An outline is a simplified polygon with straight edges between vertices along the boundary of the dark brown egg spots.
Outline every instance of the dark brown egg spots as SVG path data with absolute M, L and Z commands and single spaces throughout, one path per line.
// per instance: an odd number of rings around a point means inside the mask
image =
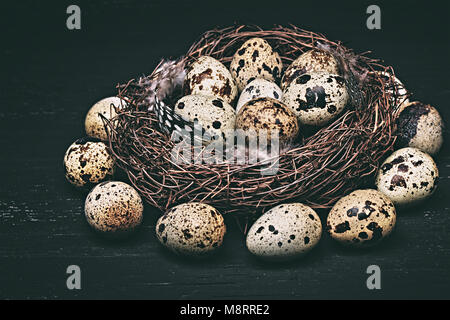
M 165 230 L 165 224 L 160 224 L 158 228 L 158 232 L 161 233 Z
M 304 243 L 305 245 L 309 244 L 310 240 L 310 238 L 308 237 L 304 237 Z
M 314 216 L 311 214 L 308 215 L 311 220 L 315 220 Z
M 358 236 L 359 236 L 359 238 L 363 239 L 367 239 L 368 238 L 368 234 L 365 232 L 360 232 Z
M 392 191 L 394 187 L 401 187 L 406 188 L 406 182 L 403 176 L 398 175 L 394 175 L 391 180 L 391 185 L 390 190 Z M 392 187 L 392 190 L 391 189 Z
M 299 84 L 306 84 L 311 78 L 312 77 L 308 74 L 305 74 L 300 76 L 296 79 L 296 83 Z
M 382 165 L 381 169 L 383 174 L 384 174 L 391 169 L 392 169 L 393 165 L 390 163 L 386 163 Z
M 305 102 L 301 100 L 300 108 L 303 110 L 307 110 L 313 108 L 319 107 L 320 108 L 324 108 L 326 105 L 326 96 L 325 89 L 321 86 L 316 86 L 312 88 L 307 88 L 305 96 L 306 98 L 306 104 Z
M 185 106 L 184 102 L 180 102 L 177 106 L 178 109 L 183 109 Z
M 268 230 L 272 232 L 275 231 L 275 227 L 273 225 L 269 225 L 268 229 L 270 229 Z
M 415 102 L 403 110 L 400 114 L 397 121 L 398 133 L 398 138 L 397 142 L 399 146 L 403 147 L 408 145 L 412 138 L 416 136 L 417 132 L 417 128 L 419 120 L 422 116 L 427 115 L 430 111 L 430 106 L 419 102 Z
M 221 125 L 221 122 L 219 121 L 214 121 L 213 124 L 213 128 L 216 129 L 220 129 Z
M 278 247 L 282 247 L 282 242 L 278 242 Z
M 409 165 L 404 164 L 400 164 L 398 167 L 398 171 L 401 172 L 408 172 L 409 167 L 407 166 Z
M 238 51 L 238 55 L 243 55 L 245 53 L 246 49 L 246 47 L 243 48 Z
M 279 94 L 275 91 L 273 91 L 273 94 L 276 99 L 280 98 L 279 97 Z
M 344 233 L 349 230 L 350 230 L 350 226 L 348 221 L 344 221 L 346 222 L 341 223 L 337 225 L 336 225 L 335 229 L 335 233 Z
M 330 113 L 334 113 L 338 110 L 337 109 L 335 105 L 331 105 L 327 107 L 327 111 Z
M 191 83 L 192 85 L 199 84 L 205 79 L 211 78 L 212 70 L 213 69 L 209 68 L 204 71 L 198 74 L 193 75 L 191 81 Z
M 352 217 L 357 215 L 359 210 L 357 207 L 354 207 L 348 210 L 347 211 L 347 215 L 348 217 Z
M 184 236 L 185 239 L 187 240 L 193 237 L 191 233 L 190 233 L 188 229 L 184 229 L 183 231 L 182 229 L 182 232 Z
M 264 62 L 262 66 L 264 70 L 270 74 L 272 74 L 272 69 L 266 64 Z
M 416 167 L 417 167 L 423 164 L 423 161 L 421 160 L 417 160 L 419 161 L 411 161 L 412 164 Z
M 375 242 L 379 240 L 383 237 L 382 233 L 383 229 L 375 222 L 371 222 L 367 227 L 368 230 L 372 231 L 372 238 L 373 239 L 369 240 Z
M 405 160 L 403 156 L 400 156 L 396 158 L 391 162 L 392 165 L 396 165 L 404 162 Z
M 289 238 L 292 240 L 294 240 L 296 238 L 295 235 L 292 234 L 292 236 L 291 234 Z
M 254 50 L 252 56 L 252 61 L 255 62 L 256 62 L 257 57 L 259 56 L 259 52 L 258 50 Z

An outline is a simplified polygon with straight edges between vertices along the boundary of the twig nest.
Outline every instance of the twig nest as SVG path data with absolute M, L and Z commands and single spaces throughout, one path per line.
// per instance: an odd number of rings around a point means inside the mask
M 106 141 L 108 137 L 104 125 L 104 123 L 100 115 L 104 116 L 105 118 L 109 120 L 116 116 L 115 108 L 120 108 L 126 105 L 126 102 L 118 97 L 109 97 L 101 100 L 96 103 L 91 107 L 86 116 L 85 121 L 85 130 L 87 135 L 91 137 Z
M 248 232 L 246 240 L 247 247 L 251 253 L 261 258 L 277 260 L 284 260 L 299 256 L 308 252 L 317 245 L 321 237 L 322 231 L 322 225 L 319 217 L 313 209 L 301 203 L 292 203 L 279 205 L 266 212 L 254 223 Z
M 281 81 L 281 87 L 283 90 L 287 88 L 290 83 L 299 76 L 306 73 L 323 72 L 334 74 L 340 74 L 339 66 L 338 62 L 334 56 L 328 51 L 320 50 L 316 49 L 312 49 L 304 53 L 294 60 L 290 66 L 286 70 Z
M 75 141 L 67 150 L 64 157 L 64 166 L 66 179 L 73 185 L 79 187 L 90 187 L 94 184 L 110 179 L 113 175 L 115 170 L 113 159 L 107 148 L 106 144 L 96 139 L 88 138 L 82 138 Z
M 267 139 L 271 139 L 274 132 L 278 132 L 280 142 L 288 142 L 294 140 L 297 136 L 299 132 L 299 126 L 298 121 L 295 115 L 286 105 L 279 101 L 272 98 L 264 98 L 254 99 L 246 103 L 240 110 L 236 118 L 236 128 L 247 132 L 253 130 L 256 134 L 260 134 L 263 130 L 267 135 Z
M 241 92 L 248 83 L 257 78 L 261 78 L 272 81 L 277 82 L 279 81 L 283 67 L 281 59 L 278 53 L 274 51 L 268 42 L 261 38 L 251 38 L 245 42 L 235 53 L 231 62 L 230 70 Z
M 88 195 L 85 202 L 85 214 L 87 221 L 91 227 L 107 236 L 116 236 L 121 237 L 129 234 L 137 227 L 141 224 L 143 217 L 143 204 L 140 196 L 134 188 L 125 183 L 117 181 L 104 182 L 94 187 Z
M 219 61 L 209 56 L 202 56 L 192 63 L 188 69 L 184 86 L 185 90 L 185 95 L 198 95 L 215 96 L 220 98 L 230 104 L 234 102 L 238 94 L 237 86 L 229 70 Z
M 250 100 L 262 97 L 266 97 L 273 98 L 277 100 L 281 100 L 282 94 L 282 90 L 273 82 L 260 78 L 259 78 L 250 82 L 243 90 L 238 100 L 236 108 L 236 112 L 238 112 L 242 106 Z
M 387 196 L 397 205 L 405 206 L 415 204 L 431 196 L 437 185 L 437 180 L 439 175 L 437 166 L 431 156 L 415 148 L 408 147 L 396 151 L 389 156 L 382 165 L 379 171 L 376 179 L 376 183 L 378 190 Z
M 395 111 L 398 113 L 402 112 L 406 106 L 410 103 L 409 98 L 408 98 L 410 94 L 403 83 L 398 78 L 398 77 L 386 71 L 376 71 L 375 73 L 383 79 L 385 83 L 390 85 L 386 85 L 385 92 L 390 93 L 390 101 L 394 106 L 398 106 L 398 109 Z
M 183 119 L 194 123 L 198 123 L 205 131 L 209 137 L 217 137 L 220 139 L 226 138 L 234 130 L 235 126 L 236 114 L 234 109 L 230 104 L 223 100 L 214 96 L 192 95 L 188 95 L 179 99 L 175 106 L 175 112 L 180 115 Z
M 223 239 L 226 232 L 226 228 L 222 215 L 212 206 L 206 204 L 195 202 L 183 204 L 176 206 L 164 214 L 158 221 L 156 227 L 156 234 L 159 241 L 166 247 L 176 253 L 188 255 L 199 255 L 211 252 L 222 245 Z
M 398 145 L 402 147 L 413 147 L 432 155 L 438 153 L 443 143 L 443 121 L 438 111 L 432 106 L 417 101 L 407 104 L 403 110 L 399 115 L 397 122 L 398 128 Z
M 345 82 L 341 76 L 322 72 L 312 73 L 304 74 L 298 77 L 290 83 L 283 93 L 282 101 L 298 116 L 300 123 L 313 126 L 322 126 L 334 119 L 342 112 L 349 101 L 349 96 Z
M 361 247 L 366 247 L 375 245 L 391 233 L 395 226 L 396 220 L 396 211 L 393 203 L 388 197 L 375 190 L 368 189 L 366 190 L 357 190 L 342 198 L 335 204 L 329 213 L 327 220 L 327 229 L 332 238 L 346 245 Z

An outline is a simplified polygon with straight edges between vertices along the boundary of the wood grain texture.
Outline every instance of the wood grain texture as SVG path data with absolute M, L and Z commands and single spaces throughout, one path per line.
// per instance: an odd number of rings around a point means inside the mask
M 317 248 L 303 260 L 281 265 L 266 264 L 255 259 L 247 252 L 243 237 L 231 219 L 226 219 L 229 226 L 224 246 L 214 257 L 201 261 L 192 261 L 173 256 L 160 247 L 154 234 L 154 226 L 159 212 L 147 206 L 143 228 L 134 237 L 124 242 L 107 242 L 91 232 L 83 217 L 84 195 L 64 181 L 62 159 L 66 148 L 83 134 L 84 115 L 94 102 L 115 92 L 115 84 L 151 71 L 161 57 L 178 57 L 204 31 L 216 25 L 227 25 L 235 21 L 266 25 L 291 22 L 308 29 L 326 33 L 333 39 L 339 39 L 359 51 L 371 50 L 396 67 L 397 74 L 418 99 L 436 106 L 445 120 L 450 118 L 448 104 L 450 97 L 448 56 L 449 52 L 448 35 L 440 31 L 444 9 L 431 12 L 413 1 L 407 8 L 385 3 L 383 10 L 383 30 L 372 32 L 365 29 L 365 3 L 333 5 L 320 10 L 320 20 L 306 13 L 319 11 L 319 4 L 280 10 L 249 4 L 220 9 L 210 2 L 202 6 L 194 2 L 155 1 L 145 5 L 135 1 L 80 2 L 83 18 L 81 32 L 70 32 L 65 29 L 65 2 L 54 5 L 22 1 L 3 10 L 2 28 L 9 31 L 5 36 L 7 45 L 1 51 L 5 77 L 1 78 L 0 138 L 0 298 L 65 298 L 232 299 L 421 298 L 450 298 L 450 234 L 448 230 L 450 223 L 450 161 L 449 134 L 446 130 L 444 148 L 437 158 L 440 174 L 439 187 L 432 199 L 417 207 L 399 212 L 397 227 L 392 237 L 378 247 L 365 251 L 348 250 L 337 245 L 325 234 Z M 82 271 L 82 291 L 68 291 L 65 286 L 67 265 L 78 264 Z M 366 267 L 378 264 L 382 271 L 382 291 L 369 291 L 366 287 Z M 420 12 L 420 19 L 409 19 Z

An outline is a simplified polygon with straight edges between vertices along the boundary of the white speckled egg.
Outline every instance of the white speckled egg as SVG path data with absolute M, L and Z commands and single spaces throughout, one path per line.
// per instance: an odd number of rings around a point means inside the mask
M 277 100 L 281 100 L 282 92 L 280 88 L 273 82 L 260 78 L 259 78 L 250 82 L 243 90 L 239 98 L 236 108 L 237 113 L 243 105 L 249 101 L 256 98 L 264 97 L 268 97 L 273 98 Z
M 364 190 L 357 190 L 342 198 L 335 204 L 329 213 L 327 220 L 327 229 L 332 238 L 344 244 L 359 247 L 367 247 L 375 245 L 391 233 L 395 226 L 396 220 L 396 211 L 394 205 L 390 199 L 378 191 L 370 189 Z
M 252 254 L 262 258 L 283 260 L 299 256 L 311 250 L 319 241 L 321 237 L 322 229 L 320 218 L 312 208 L 300 203 L 292 203 L 278 205 L 265 213 L 255 222 L 249 230 L 247 235 L 246 242 L 247 247 Z
M 212 206 L 206 204 L 195 202 L 178 205 L 174 207 L 164 214 L 158 221 L 156 227 L 156 235 L 160 242 L 166 247 L 176 253 L 188 255 L 195 255 L 204 254 L 212 251 L 221 246 L 226 229 L 222 215 Z
M 407 146 L 416 148 L 432 155 L 436 154 L 442 146 L 443 142 L 443 129 L 444 125 L 441 117 L 438 111 L 432 106 L 417 101 L 407 104 L 406 106 L 400 114 L 397 120 L 398 130 L 397 128 L 398 142 L 399 146 L 403 147 Z
M 283 76 L 281 83 L 281 88 L 284 90 L 291 82 L 293 80 L 299 76 L 306 73 L 323 72 L 334 74 L 340 74 L 339 65 L 337 60 L 330 52 L 322 50 L 317 49 L 313 49 L 306 52 L 301 55 L 295 60 L 292 63 L 286 70 Z
M 142 199 L 134 188 L 125 183 L 117 181 L 107 181 L 99 184 L 91 190 L 86 199 L 85 204 L 85 215 L 88 223 L 95 230 L 109 236 L 123 236 L 128 234 L 141 224 L 143 217 L 143 206 Z
M 105 118 L 110 119 L 116 116 L 115 108 L 120 108 L 125 106 L 126 102 L 118 97 L 109 97 L 99 101 L 92 106 L 88 112 L 85 119 L 85 130 L 87 135 L 91 137 L 99 139 L 105 141 L 107 140 L 107 133 L 104 126 L 102 119 L 99 114 L 103 115 Z
M 298 116 L 300 123 L 313 126 L 322 126 L 334 119 L 343 111 L 349 100 L 349 96 L 345 82 L 341 76 L 327 73 L 313 73 L 309 74 L 303 74 L 292 81 L 283 93 L 282 101 Z
M 191 64 L 187 71 L 185 82 L 185 95 L 199 95 L 214 96 L 222 99 L 230 104 L 233 104 L 238 94 L 237 86 L 229 70 L 219 61 L 209 56 L 201 56 L 200 58 Z
M 415 148 L 408 147 L 396 151 L 387 158 L 382 165 L 379 171 L 376 179 L 376 183 L 378 190 L 387 196 L 393 201 L 395 205 L 399 205 L 403 206 L 415 204 L 429 197 L 434 192 L 437 185 L 437 181 L 439 174 L 438 169 L 433 159 L 427 154 Z
M 202 127 L 211 138 L 216 136 L 220 139 L 226 138 L 234 130 L 235 126 L 236 113 L 233 107 L 222 99 L 213 96 L 191 95 L 180 98 L 175 106 L 175 112 L 180 115 L 184 119 L 196 123 L 202 126 Z
M 110 179 L 113 175 L 115 170 L 114 165 L 114 161 L 109 152 L 105 143 L 93 138 L 82 138 L 75 141 L 67 150 L 64 157 L 64 166 L 66 179 L 72 184 L 78 187 L 90 187 L 94 184 Z
M 239 111 L 236 118 L 236 128 L 245 131 L 254 130 L 257 134 L 266 129 L 267 135 L 267 139 L 271 139 L 272 132 L 278 131 L 280 142 L 288 142 L 294 140 L 297 136 L 299 132 L 299 126 L 298 121 L 294 113 L 285 105 L 281 102 L 272 98 L 258 98 L 251 100 L 244 105 Z
M 260 38 L 251 38 L 244 43 L 237 51 L 234 55 L 230 66 L 230 70 L 232 75 L 236 81 L 238 88 L 242 91 L 247 84 L 257 78 L 262 78 L 271 81 L 278 82 L 281 76 L 283 65 L 279 54 L 273 50 L 269 43 L 265 40 Z

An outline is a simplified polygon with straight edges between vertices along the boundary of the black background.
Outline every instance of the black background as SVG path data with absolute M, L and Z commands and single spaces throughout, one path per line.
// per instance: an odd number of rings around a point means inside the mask
M 112 243 L 101 239 L 91 232 L 83 217 L 84 195 L 65 182 L 62 166 L 63 153 L 73 141 L 83 135 L 84 116 L 91 105 L 99 99 L 116 94 L 115 85 L 140 75 L 150 73 L 162 57 L 179 57 L 206 30 L 219 26 L 227 26 L 236 22 L 269 26 L 292 23 L 303 28 L 324 33 L 331 39 L 338 39 L 359 52 L 369 50 L 395 68 L 397 74 L 418 99 L 436 106 L 445 119 L 449 119 L 449 43 L 448 2 L 428 1 L 302 1 L 284 2 L 210 1 L 206 2 L 161 0 L 149 1 L 19 1 L 6 5 L 2 1 L 0 23 L 2 38 L 1 48 L 0 151 L 0 298 L 51 298 L 238 299 L 392 298 L 450 298 L 450 236 L 448 230 L 450 215 L 448 195 L 450 188 L 450 152 L 447 143 L 437 158 L 441 177 L 436 195 L 422 206 L 399 212 L 397 229 L 391 238 L 378 247 L 368 251 L 347 250 L 335 244 L 326 235 L 311 254 L 299 261 L 281 265 L 269 265 L 254 259 L 245 249 L 244 237 L 230 221 L 224 247 L 218 254 L 200 262 L 175 257 L 160 247 L 154 235 L 154 225 L 159 213 L 146 207 L 144 226 L 136 236 L 122 243 Z M 69 32 L 66 27 L 66 7 L 72 3 L 80 6 L 82 14 L 82 30 Z M 71 264 L 80 265 L 82 272 L 82 291 L 69 291 L 66 287 L 66 267 Z M 377 3 L 382 9 L 382 30 L 371 31 L 366 28 L 366 7 Z M 382 270 L 382 290 L 370 291 L 366 288 L 366 268 L 374 263 Z

